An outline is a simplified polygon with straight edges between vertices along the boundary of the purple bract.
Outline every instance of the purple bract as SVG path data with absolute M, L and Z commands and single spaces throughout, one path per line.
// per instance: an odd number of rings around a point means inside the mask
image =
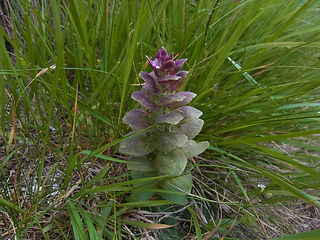
M 159 86 L 163 89 L 171 91 L 176 91 L 180 87 L 181 87 L 188 73 L 187 71 L 179 71 L 183 66 L 187 59 L 183 59 L 173 60 L 173 52 L 169 56 L 166 50 L 162 46 L 158 51 L 155 56 L 155 60 L 152 60 L 147 56 L 149 62 L 152 68 L 153 72 L 150 73 L 151 78 L 156 79 Z M 147 85 L 150 79 L 144 72 L 143 76 L 139 75 L 146 81 Z

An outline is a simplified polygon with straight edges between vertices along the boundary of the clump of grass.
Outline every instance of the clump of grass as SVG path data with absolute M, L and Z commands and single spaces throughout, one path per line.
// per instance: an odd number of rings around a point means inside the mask
M 235 236 L 237 231 L 250 228 L 260 239 L 294 233 L 299 228 L 282 230 L 269 223 L 268 210 L 297 203 L 296 198 L 302 199 L 310 208 L 319 207 L 319 151 L 316 144 L 319 140 L 319 73 L 317 48 L 319 48 L 319 22 L 317 1 L 308 0 L 294 1 L 269 0 L 226 1 L 111 1 L 105 0 L 71 1 L 66 2 L 44 1 L 34 5 L 27 1 L 17 1 L 9 6 L 13 35 L 0 28 L 0 147 L 1 151 L 0 174 L 0 213 L 1 217 L 0 234 L 2 238 L 73 239 L 125 239 L 145 236 L 208 239 L 212 237 Z M 131 93 L 141 88 L 138 73 L 146 69 L 145 55 L 152 55 L 162 45 L 188 59 L 185 67 L 190 71 L 180 91 L 190 90 L 199 96 L 190 104 L 203 112 L 204 128 L 196 140 L 210 142 L 210 148 L 200 157 L 195 157 L 187 164 L 193 167 L 193 191 L 188 196 L 190 203 L 179 207 L 166 200 L 152 199 L 141 202 L 125 202 L 125 196 L 140 189 L 133 187 L 151 181 L 161 181 L 161 177 L 131 180 L 129 171 L 125 167 L 126 159 L 117 152 L 118 145 L 130 137 L 124 135 L 128 129 L 122 122 L 124 114 L 137 106 L 130 98 Z M 159 214 L 157 218 L 148 216 L 148 212 Z M 174 218 L 183 219 L 177 226 Z M 144 228 L 152 229 L 145 234 Z M 5 48 L 10 44 L 14 50 Z M 259 229 L 250 227 L 259 224 Z

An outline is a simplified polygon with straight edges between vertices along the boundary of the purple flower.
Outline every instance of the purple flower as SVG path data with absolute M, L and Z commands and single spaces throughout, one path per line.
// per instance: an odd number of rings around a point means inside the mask
M 140 73 L 140 77 L 142 77 L 148 86 L 147 89 L 151 89 L 153 92 L 157 92 L 161 87 L 161 90 L 168 90 L 172 92 L 178 90 L 183 84 L 187 76 L 188 71 L 179 71 L 183 66 L 187 59 L 183 59 L 173 60 L 173 52 L 169 56 L 164 47 L 163 47 L 158 50 L 155 56 L 155 60 L 151 60 L 147 55 L 147 58 L 153 70 L 150 74 L 145 72 Z
M 187 59 L 181 59 L 174 61 L 173 58 L 173 54 L 172 52 L 169 56 L 168 54 L 164 47 L 163 47 L 158 50 L 158 51 L 155 56 L 155 60 L 153 61 L 148 57 L 147 57 L 150 64 L 154 72 L 157 77 L 164 77 L 170 75 L 175 75 L 183 66 Z

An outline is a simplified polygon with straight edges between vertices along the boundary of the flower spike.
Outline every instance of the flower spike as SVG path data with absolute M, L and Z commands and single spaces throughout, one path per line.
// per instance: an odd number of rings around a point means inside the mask
M 201 142 L 197 142 L 193 140 L 199 133 L 203 127 L 204 121 L 199 118 L 202 114 L 202 112 L 193 107 L 187 106 L 197 94 L 185 91 L 177 92 L 184 82 L 189 72 L 181 70 L 187 59 L 183 59 L 173 60 L 173 52 L 169 56 L 164 46 L 158 50 L 153 61 L 147 57 L 153 71 L 151 72 L 140 72 L 139 76 L 146 82 L 140 91 L 132 92 L 132 98 L 141 104 L 142 109 L 134 109 L 130 111 L 123 117 L 123 121 L 133 129 L 135 133 L 148 127 L 155 126 L 147 131 L 127 139 L 121 142 L 119 150 L 121 153 L 129 155 L 128 162 L 128 169 L 132 170 L 132 178 L 136 179 L 150 177 L 157 177 L 163 175 L 172 175 L 173 178 L 156 182 L 150 182 L 143 187 L 137 183 L 136 186 L 140 189 L 131 194 L 130 199 L 133 201 L 141 201 L 149 199 L 153 194 L 152 189 L 160 188 L 165 190 L 174 191 L 181 191 L 187 193 L 191 191 L 192 185 L 192 178 L 190 173 L 186 169 L 187 164 L 190 157 L 200 154 L 206 150 L 209 146 L 208 141 Z M 180 195 L 161 193 L 162 197 L 168 200 L 184 204 L 189 200 L 180 192 Z M 144 191 L 149 187 L 148 191 Z

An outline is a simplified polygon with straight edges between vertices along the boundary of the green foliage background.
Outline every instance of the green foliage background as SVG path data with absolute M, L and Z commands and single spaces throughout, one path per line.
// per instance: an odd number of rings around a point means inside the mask
M 148 180 L 129 180 L 128 173 L 114 177 L 112 171 L 125 161 L 115 155 L 118 144 L 128 131 L 122 120 L 124 113 L 138 105 L 129 97 L 133 91 L 140 89 L 138 73 L 146 68 L 145 54 L 152 57 L 161 46 L 187 59 L 184 69 L 190 72 L 183 89 L 197 93 L 198 97 L 191 104 L 202 111 L 205 125 L 197 140 L 211 142 L 211 148 L 200 159 L 196 159 L 197 168 L 204 177 L 201 181 L 196 181 L 194 194 L 189 198 L 209 204 L 209 209 L 216 211 L 215 205 L 222 202 L 210 195 L 212 180 L 235 193 L 235 197 L 227 204 L 251 211 L 255 217 L 253 199 L 260 199 L 266 206 L 299 198 L 316 207 L 320 207 L 319 198 L 319 108 L 319 64 L 320 30 L 319 3 L 315 0 L 248 0 L 238 1 L 230 0 L 214 1 L 200 0 L 186 1 L 180 0 L 170 1 L 132 0 L 124 1 L 92 0 L 40 1 L 33 4 L 28 1 L 16 1 L 12 2 L 10 10 L 13 38 L 0 27 L 0 96 L 1 176 L 0 211 L 7 213 L 13 224 L 6 223 L 0 234 L 15 234 L 20 238 L 27 235 L 33 228 L 37 228 L 42 238 L 49 239 L 57 235 L 66 239 L 72 236 L 76 239 L 122 239 L 124 235 L 134 235 L 120 226 L 124 224 L 145 228 L 156 228 L 146 223 L 128 221 L 122 214 L 135 207 L 148 207 L 165 205 L 170 203 L 159 199 L 135 203 L 125 203 L 124 195 L 133 190 L 131 184 Z M 73 182 L 74 176 L 81 174 L 84 165 L 92 166 L 97 160 L 105 160 L 105 166 L 90 181 L 83 176 Z M 209 228 L 199 223 L 192 204 L 188 209 L 195 227 L 190 230 L 192 236 L 202 239 Z M 50 220 L 44 225 L 43 218 L 52 211 L 60 212 L 59 218 Z M 235 184 L 225 184 L 224 179 L 228 174 Z M 9 174 L 12 168 L 19 172 L 14 180 Z M 257 185 L 259 179 L 267 186 L 262 191 Z M 7 51 L 5 40 L 12 45 L 14 52 Z M 48 153 L 54 159 L 46 170 Z M 25 161 L 32 167 L 32 171 L 24 171 Z M 89 200 L 96 203 L 89 208 L 84 203 Z M 56 193 L 53 189 L 54 183 L 60 186 Z M 67 220 L 71 220 L 71 224 L 59 225 Z M 20 200 L 23 191 L 28 197 Z M 114 178 L 122 178 L 118 183 L 113 182 Z M 57 177 L 58 170 L 64 173 Z

